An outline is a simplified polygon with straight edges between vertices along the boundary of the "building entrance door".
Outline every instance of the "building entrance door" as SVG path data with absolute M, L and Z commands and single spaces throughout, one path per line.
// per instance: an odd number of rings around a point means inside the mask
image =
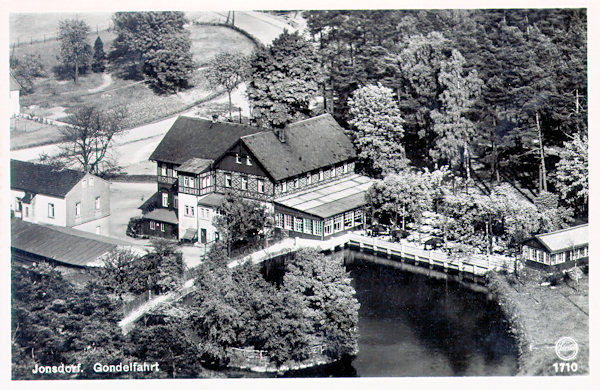
M 200 237 L 201 239 L 201 243 L 205 244 L 207 241 L 207 233 L 206 229 L 201 229 L 201 233 Z

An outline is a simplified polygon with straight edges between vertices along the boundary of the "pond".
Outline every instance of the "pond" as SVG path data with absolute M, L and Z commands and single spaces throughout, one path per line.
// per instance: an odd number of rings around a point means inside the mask
M 287 373 L 283 376 L 306 377 L 344 377 L 355 376 L 366 377 L 445 376 L 508 376 L 516 374 L 518 353 L 515 339 L 510 335 L 508 324 L 496 302 L 485 293 L 474 291 L 456 282 L 432 278 L 361 260 L 360 253 L 352 252 L 354 260 L 352 265 L 347 265 L 361 306 L 359 313 L 359 354 L 353 359 L 331 365 Z

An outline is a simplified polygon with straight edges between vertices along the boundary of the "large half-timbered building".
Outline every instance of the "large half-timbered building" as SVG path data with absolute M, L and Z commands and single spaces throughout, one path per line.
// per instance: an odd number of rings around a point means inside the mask
M 157 165 L 157 178 L 158 190 L 155 196 L 144 204 L 144 234 L 206 243 L 218 239 L 218 233 L 212 222 L 224 194 L 230 191 L 235 192 L 243 197 L 261 202 L 275 217 L 276 228 L 286 230 L 290 235 L 321 239 L 362 226 L 364 222 L 364 195 L 371 183 L 368 178 L 355 174 L 356 151 L 341 127 L 328 113 L 320 116 L 293 123 L 282 129 L 273 130 L 231 123 L 184 117 L 179 117 L 150 157 Z

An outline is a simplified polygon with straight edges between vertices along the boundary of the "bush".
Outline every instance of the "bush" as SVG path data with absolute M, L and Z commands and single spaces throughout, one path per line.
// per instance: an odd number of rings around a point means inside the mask
M 129 219 L 128 226 L 127 225 L 126 235 L 135 238 L 146 238 L 148 237 L 143 234 L 142 225 L 143 227 L 143 218 L 141 217 L 133 217 Z
M 554 271 L 550 274 L 546 276 L 545 281 L 550 283 L 551 286 L 556 286 L 562 284 L 565 280 L 566 276 L 564 272 L 561 270 L 557 270 L 555 271 Z

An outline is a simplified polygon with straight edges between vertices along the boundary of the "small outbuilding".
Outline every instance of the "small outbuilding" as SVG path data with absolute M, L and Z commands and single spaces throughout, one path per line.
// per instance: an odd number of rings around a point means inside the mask
M 563 268 L 569 268 L 575 265 L 583 264 L 588 262 L 589 240 L 588 223 L 547 233 L 538 234 L 522 243 L 522 260 L 528 265 L 539 268 L 546 268 L 550 267 Z

